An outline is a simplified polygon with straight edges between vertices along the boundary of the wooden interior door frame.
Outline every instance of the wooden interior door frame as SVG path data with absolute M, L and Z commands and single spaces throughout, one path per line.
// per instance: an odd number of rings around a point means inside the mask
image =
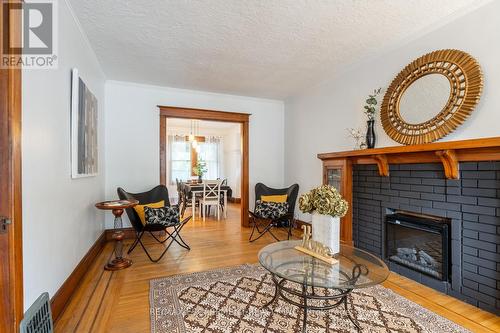
M 24 309 L 23 300 L 23 265 L 22 246 L 21 163 L 21 117 L 22 111 L 21 100 L 22 88 L 21 84 L 22 74 L 20 68 L 12 68 L 8 69 L 0 69 L 0 216 L 7 218 L 10 222 L 6 227 L 5 232 L 0 234 L 0 332 L 18 332 L 20 322 L 23 316 Z M 8 45 L 18 45 L 21 38 L 21 14 L 19 10 L 9 10 L 13 8 L 18 9 L 21 0 L 16 0 L 6 4 L 0 1 L 0 28 L 3 32 L 0 38 L 0 43 L 4 43 L 4 38 L 9 38 Z M 18 41 L 11 44 L 11 40 Z
M 249 218 L 248 214 L 249 206 L 249 120 L 250 114 L 212 110 L 165 106 L 159 105 L 160 117 L 160 133 L 159 138 L 160 148 L 160 183 L 166 186 L 167 154 L 167 118 L 178 118 L 239 123 L 241 126 L 242 169 L 241 184 L 241 224 L 244 228 L 249 226 Z

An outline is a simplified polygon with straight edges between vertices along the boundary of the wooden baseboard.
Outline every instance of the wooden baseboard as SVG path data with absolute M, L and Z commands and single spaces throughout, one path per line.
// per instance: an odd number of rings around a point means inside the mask
M 237 198 L 229 197 L 228 200 L 231 203 L 239 203 L 237 204 L 241 203 L 241 198 Z
M 88 251 L 78 264 L 70 275 L 61 286 L 51 299 L 51 308 L 54 321 L 56 320 L 63 311 L 68 301 L 73 294 L 81 280 L 97 257 L 103 249 L 106 242 L 106 231 L 104 231 Z

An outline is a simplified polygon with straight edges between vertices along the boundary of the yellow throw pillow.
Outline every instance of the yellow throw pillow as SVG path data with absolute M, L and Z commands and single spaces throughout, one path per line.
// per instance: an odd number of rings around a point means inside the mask
M 157 208 L 161 208 L 165 206 L 164 200 L 154 203 L 152 203 L 141 205 L 137 205 L 133 207 L 134 209 L 138 215 L 143 225 L 145 225 L 146 224 L 145 217 L 144 207 Z
M 283 203 L 287 201 L 287 196 L 286 194 L 284 195 L 262 195 L 261 197 L 261 201 L 266 202 L 268 202 Z

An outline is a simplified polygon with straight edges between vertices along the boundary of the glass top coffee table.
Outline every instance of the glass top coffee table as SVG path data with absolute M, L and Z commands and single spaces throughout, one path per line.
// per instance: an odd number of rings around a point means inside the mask
M 354 289 L 364 288 L 379 284 L 386 280 L 389 274 L 388 268 L 382 260 L 367 252 L 345 244 L 341 244 L 339 253 L 334 256 L 339 262 L 332 265 L 294 249 L 295 246 L 300 245 L 302 241 L 283 241 L 268 245 L 261 250 L 258 255 L 260 264 L 271 273 L 272 279 L 275 285 L 275 294 L 272 300 L 264 306 L 269 306 L 280 297 L 287 302 L 304 310 L 302 333 L 306 331 L 307 314 L 308 310 L 329 310 L 343 304 L 351 322 L 360 330 L 359 322 L 349 313 L 348 300 L 349 295 Z

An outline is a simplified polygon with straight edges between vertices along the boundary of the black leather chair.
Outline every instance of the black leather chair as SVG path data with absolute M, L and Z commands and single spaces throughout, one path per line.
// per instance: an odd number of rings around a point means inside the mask
M 177 224 L 171 227 L 173 231 L 166 230 L 169 228 L 161 224 L 149 224 L 143 225 L 136 211 L 132 207 L 125 210 L 136 233 L 136 239 L 128 251 L 129 255 L 139 243 L 146 253 L 149 259 L 153 262 L 158 262 L 165 254 L 174 241 L 182 247 L 190 251 L 190 248 L 182 238 L 180 232 L 185 225 L 191 218 L 190 216 L 181 221 Z M 158 202 L 164 200 L 166 206 L 170 206 L 168 191 L 164 185 L 158 185 L 149 191 L 141 193 L 131 193 L 127 192 L 122 188 L 120 187 L 116 190 L 120 199 L 137 199 L 141 205 Z M 164 243 L 169 240 L 171 240 L 157 259 L 153 259 L 146 248 L 141 239 L 145 232 L 147 232 L 159 243 Z M 152 232 L 165 231 L 168 236 L 162 240 L 157 238 Z
M 261 200 L 261 196 L 270 195 L 287 195 L 287 202 L 289 206 L 287 214 L 275 220 L 269 219 L 263 219 L 253 212 L 249 212 L 250 216 L 250 221 L 253 225 L 252 232 L 248 241 L 252 242 L 260 238 L 268 232 L 272 235 L 272 237 L 278 241 L 280 241 L 272 231 L 272 228 L 279 227 L 284 227 L 288 228 L 287 233 L 287 239 L 290 239 L 294 222 L 294 212 L 299 189 L 299 184 L 294 184 L 287 188 L 279 189 L 271 188 L 261 183 L 257 183 L 255 186 L 255 200 Z M 257 237 L 253 238 L 255 231 L 257 231 Z M 261 225 L 259 228 L 259 222 Z

